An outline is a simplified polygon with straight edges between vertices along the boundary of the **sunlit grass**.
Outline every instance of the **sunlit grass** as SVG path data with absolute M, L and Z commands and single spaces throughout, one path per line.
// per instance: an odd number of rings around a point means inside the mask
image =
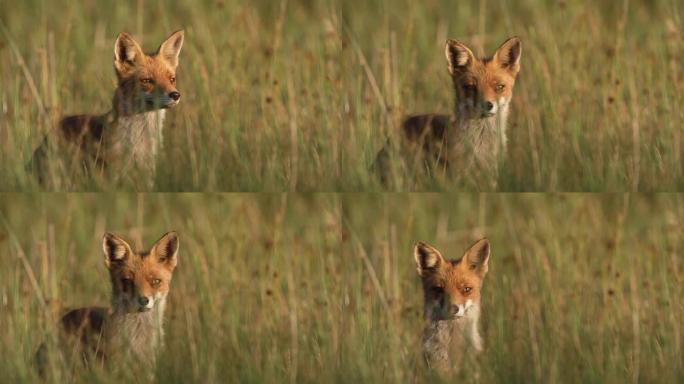
M 36 348 L 48 335 L 59 308 L 107 303 L 110 292 L 100 244 L 104 230 L 117 232 L 138 246 L 147 246 L 166 230 L 175 229 L 180 235 L 179 266 L 172 285 L 166 319 L 166 343 L 156 371 L 158 381 L 169 382 L 421 382 L 429 379 L 421 364 L 419 344 L 422 324 L 422 294 L 412 255 L 412 243 L 422 239 L 439 247 L 447 257 L 458 258 L 473 240 L 486 235 L 492 243 L 492 256 L 483 291 L 482 331 L 486 352 L 463 367 L 459 375 L 468 380 L 478 371 L 482 382 L 678 382 L 683 379 L 682 334 L 684 266 L 681 258 L 684 203 L 679 196 L 603 195 L 376 195 L 116 195 L 2 195 L 0 222 L 0 327 L 0 369 L 5 381 L 33 381 L 36 377 L 29 363 Z M 122 366 L 119 371 L 82 373 L 81 380 L 111 381 L 129 377 L 131 373 Z M 70 374 L 57 366 L 57 374 Z
M 447 37 L 457 38 L 488 54 L 512 34 L 523 38 L 522 71 L 516 88 L 510 121 L 508 151 L 498 177 L 497 190 L 576 191 L 679 190 L 682 186 L 683 67 L 679 59 L 684 53 L 681 3 L 669 0 L 596 3 L 573 1 L 478 1 L 454 3 L 440 0 L 355 2 L 321 1 L 180 1 L 169 3 L 140 0 L 136 3 L 33 1 L 1 3 L 0 64 L 0 189 L 19 190 L 39 187 L 24 171 L 33 149 L 64 113 L 102 113 L 109 109 L 115 82 L 112 66 L 112 45 L 118 31 L 131 31 L 149 51 L 174 29 L 186 28 L 186 42 L 180 57 L 179 86 L 184 101 L 168 114 L 164 149 L 159 159 L 155 190 L 247 191 L 490 190 L 482 175 L 457 172 L 458 177 L 433 180 L 413 174 L 398 155 L 391 160 L 392 176 L 388 187 L 381 185 L 369 167 L 388 137 L 396 141 L 399 122 L 406 113 L 449 112 L 453 102 L 442 48 Z M 57 176 L 60 189 L 134 189 L 146 184 L 119 185 Z
M 362 46 L 380 85 L 389 116 L 378 110 L 364 119 L 355 119 L 357 133 L 347 137 L 365 139 L 361 142 L 344 143 L 346 179 L 360 182 L 358 189 L 371 189 L 375 181 L 364 165 L 371 162 L 386 136 L 396 138 L 397 124 L 406 113 L 449 112 L 452 104 L 452 92 L 443 55 L 444 39 L 452 37 L 481 48 L 488 55 L 507 37 L 517 35 L 523 39 L 522 70 L 516 86 L 509 128 L 509 147 L 498 180 L 498 190 L 576 191 L 677 190 L 681 185 L 682 108 L 677 107 L 684 93 L 681 88 L 682 67 L 674 63 L 683 46 L 680 5 L 673 2 L 615 2 L 608 4 L 573 2 L 523 2 L 464 2 L 451 7 L 433 2 L 414 3 L 405 7 L 383 7 L 376 23 L 355 35 Z M 400 190 L 487 190 L 483 175 L 455 172 L 460 178 L 435 181 L 412 177 L 398 158 L 394 160 L 393 187 Z M 365 13 L 351 18 L 353 27 L 364 23 Z M 368 102 L 378 104 L 368 89 Z

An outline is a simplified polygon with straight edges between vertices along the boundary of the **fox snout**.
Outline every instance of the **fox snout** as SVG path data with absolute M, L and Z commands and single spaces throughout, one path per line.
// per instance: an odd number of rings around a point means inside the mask
M 469 299 L 461 303 L 453 301 L 445 294 L 440 298 L 439 303 L 439 315 L 438 317 L 442 320 L 449 320 L 465 316 L 474 303 Z
M 472 300 L 468 300 L 464 303 L 459 304 L 455 303 L 451 303 L 447 306 L 446 311 L 447 318 L 456 318 L 465 316 L 467 312 L 472 306 Z
M 507 103 L 507 101 L 505 98 L 501 98 L 498 100 L 484 100 L 481 104 L 481 111 L 482 117 L 491 117 L 496 115 L 503 110 Z
M 160 103 L 162 108 L 169 108 L 174 106 L 179 103 L 181 96 L 180 92 L 174 89 L 174 90 L 165 93 L 161 99 L 161 103 Z
M 166 109 L 171 108 L 178 104 L 182 95 L 175 89 L 174 89 L 170 91 L 159 90 L 149 93 L 145 92 L 144 98 L 147 104 L 148 109 L 152 109 L 159 108 Z
M 148 295 L 129 290 L 128 292 L 119 292 L 114 296 L 114 301 L 118 307 L 129 313 L 133 313 L 146 312 L 154 309 L 157 304 L 163 300 L 163 295 Z
M 492 116 L 496 114 L 498 105 L 490 101 L 485 101 L 483 104 L 482 108 L 483 110 L 483 114 L 486 116 Z
M 137 301 L 140 309 L 140 311 L 146 311 L 152 309 L 154 305 L 154 299 L 150 297 L 144 296 L 139 296 Z
M 169 108 L 179 103 L 181 96 L 180 92 L 176 90 L 172 91 L 167 94 L 168 99 L 166 100 L 166 104 L 164 104 L 164 108 Z
M 505 97 L 497 98 L 488 98 L 483 95 L 478 95 L 478 97 L 470 99 L 466 99 L 460 106 L 460 111 L 474 118 L 486 118 L 495 116 L 503 110 L 508 102 Z

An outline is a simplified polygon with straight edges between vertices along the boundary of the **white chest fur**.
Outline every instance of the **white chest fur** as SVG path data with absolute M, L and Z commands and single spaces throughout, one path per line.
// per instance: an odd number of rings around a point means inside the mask
M 165 116 L 165 109 L 128 116 L 120 117 L 117 122 L 116 128 L 112 133 L 111 144 L 112 142 L 111 155 L 119 159 L 117 162 L 121 171 L 128 171 L 132 169 L 143 171 L 155 171 L 156 161 L 157 154 L 162 143 L 163 124 Z

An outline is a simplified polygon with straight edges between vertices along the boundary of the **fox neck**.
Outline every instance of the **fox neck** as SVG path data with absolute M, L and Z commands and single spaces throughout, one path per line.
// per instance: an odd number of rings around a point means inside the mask
M 483 118 L 468 118 L 461 114 L 457 114 L 454 118 L 456 129 L 452 134 L 458 135 L 460 139 L 452 141 L 473 151 L 475 158 L 484 161 L 490 161 L 498 159 L 500 155 L 505 153 L 507 142 L 507 137 L 506 132 L 509 109 L 508 104 L 503 104 L 495 116 Z
M 134 114 L 124 115 L 115 115 L 113 119 L 113 128 L 108 130 L 108 136 L 107 140 L 111 145 L 112 156 L 121 159 L 121 169 L 125 171 L 133 168 L 139 170 L 154 171 L 156 163 L 156 158 L 158 150 L 162 143 L 163 124 L 166 110 L 161 109 L 152 111 Z
M 107 334 L 109 345 L 108 354 L 124 354 L 142 362 L 154 364 L 156 357 L 156 353 L 163 344 L 163 319 L 166 297 L 159 299 L 159 300 L 152 309 L 146 312 L 130 313 L 125 308 L 114 306 L 112 313 L 107 325 Z
M 482 351 L 482 342 L 479 332 L 480 303 L 477 300 L 464 316 L 449 320 L 442 320 L 434 319 L 427 309 L 425 313 L 426 323 L 423 333 L 423 337 L 422 341 L 424 354 L 429 366 L 439 369 L 450 365 L 451 352 L 463 352 L 464 340 L 477 352 Z

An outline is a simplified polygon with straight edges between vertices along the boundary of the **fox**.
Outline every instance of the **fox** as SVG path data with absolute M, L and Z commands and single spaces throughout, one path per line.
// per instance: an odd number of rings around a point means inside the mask
M 163 347 L 163 318 L 171 282 L 178 260 L 179 237 L 175 231 L 164 234 L 148 251 L 134 252 L 128 243 L 117 235 L 110 233 L 104 234 L 102 243 L 105 264 L 109 272 L 112 294 L 110 307 L 91 306 L 69 310 L 59 319 L 58 330 L 59 349 L 72 367 L 81 362 L 87 367 L 102 367 L 109 361 L 125 361 L 127 365 L 138 364 L 150 372 L 155 365 L 158 351 Z M 47 347 L 44 342 L 36 353 L 35 360 L 40 376 L 45 377 L 48 364 Z
M 460 362 L 469 350 L 475 355 L 483 351 L 483 341 L 479 331 L 479 320 L 481 311 L 480 300 L 484 277 L 487 273 L 490 253 L 490 243 L 486 238 L 478 241 L 469 248 L 460 259 L 448 260 L 434 247 L 422 241 L 417 242 L 414 247 L 414 257 L 418 273 L 422 282 L 424 298 L 424 316 L 425 324 L 422 336 L 422 350 L 424 359 L 428 367 L 443 372 L 455 371 Z
M 499 162 L 506 150 L 507 142 L 507 121 L 515 83 L 520 70 L 522 43 L 520 37 L 511 37 L 502 44 L 491 57 L 477 58 L 466 44 L 450 39 L 446 41 L 445 50 L 448 72 L 451 78 L 455 103 L 451 114 L 434 114 L 410 115 L 402 121 L 399 136 L 399 151 L 409 162 L 418 164 L 429 173 L 447 174 L 450 169 L 464 170 L 474 167 L 495 174 L 498 170 Z M 389 145 L 385 145 L 376 156 L 374 167 L 380 174 L 381 179 L 385 184 L 388 176 Z
M 106 169 L 114 176 L 125 176 L 144 179 L 141 184 L 152 187 L 156 171 L 156 158 L 163 140 L 163 124 L 166 110 L 179 105 L 181 94 L 177 87 L 176 73 L 179 63 L 179 57 L 184 41 L 184 30 L 178 30 L 169 36 L 154 53 L 145 54 L 141 47 L 131 35 L 125 32 L 119 33 L 114 45 L 114 66 L 117 82 L 112 101 L 112 109 L 103 115 L 74 115 L 64 117 L 53 132 L 48 133 L 34 152 L 28 169 L 36 175 L 40 184 L 45 184 L 47 176 L 65 168 L 72 172 L 101 173 Z M 53 153 L 61 162 L 49 162 Z

